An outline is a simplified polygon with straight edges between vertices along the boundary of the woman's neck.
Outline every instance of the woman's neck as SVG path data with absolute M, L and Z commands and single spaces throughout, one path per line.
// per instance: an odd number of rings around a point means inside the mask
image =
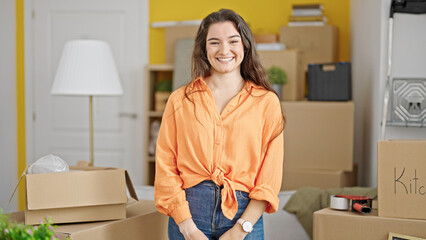
M 206 78 L 205 81 L 212 91 L 220 91 L 224 90 L 229 91 L 235 91 L 239 92 L 242 88 L 244 85 L 244 80 L 241 75 L 242 74 L 238 73 L 232 72 L 234 73 L 228 73 L 224 74 L 220 73 L 212 73 L 212 75 Z

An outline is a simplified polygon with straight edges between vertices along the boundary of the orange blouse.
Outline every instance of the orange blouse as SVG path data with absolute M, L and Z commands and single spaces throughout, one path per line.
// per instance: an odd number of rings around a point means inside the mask
M 167 103 L 159 133 L 156 148 L 155 201 L 157 209 L 162 213 L 172 217 L 177 224 L 191 216 L 184 189 L 189 188 L 205 180 L 211 180 L 218 185 L 223 185 L 221 206 L 224 216 L 232 220 L 237 211 L 238 207 L 235 190 L 248 192 L 251 199 L 263 200 L 269 203 L 265 211 L 269 213 L 276 212 L 279 204 L 278 195 L 281 186 L 284 149 L 283 126 L 283 118 L 279 99 L 274 93 L 254 84 L 250 81 L 246 81 L 244 88 L 227 104 L 222 113 L 218 112 L 213 96 L 208 86 L 203 79 L 199 78 L 192 82 L 187 91 L 192 102 L 185 98 L 185 87 L 181 87 L 172 93 Z

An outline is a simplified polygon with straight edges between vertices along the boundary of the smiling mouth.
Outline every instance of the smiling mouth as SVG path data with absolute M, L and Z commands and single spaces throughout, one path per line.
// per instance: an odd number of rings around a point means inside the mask
M 233 57 L 229 57 L 225 58 L 216 58 L 219 62 L 223 62 L 226 63 L 231 61 L 235 58 Z

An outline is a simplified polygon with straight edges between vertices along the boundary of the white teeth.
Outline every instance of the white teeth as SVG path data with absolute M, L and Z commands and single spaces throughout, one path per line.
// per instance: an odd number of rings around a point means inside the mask
M 227 62 L 232 60 L 234 58 L 232 57 L 228 58 L 218 58 L 219 61 L 222 61 Z

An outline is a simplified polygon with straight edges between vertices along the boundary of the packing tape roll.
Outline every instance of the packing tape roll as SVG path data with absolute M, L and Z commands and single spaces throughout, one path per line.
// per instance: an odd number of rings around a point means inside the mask
M 331 196 L 330 203 L 330 208 L 338 210 L 348 210 L 350 205 L 350 199 L 341 197 Z

